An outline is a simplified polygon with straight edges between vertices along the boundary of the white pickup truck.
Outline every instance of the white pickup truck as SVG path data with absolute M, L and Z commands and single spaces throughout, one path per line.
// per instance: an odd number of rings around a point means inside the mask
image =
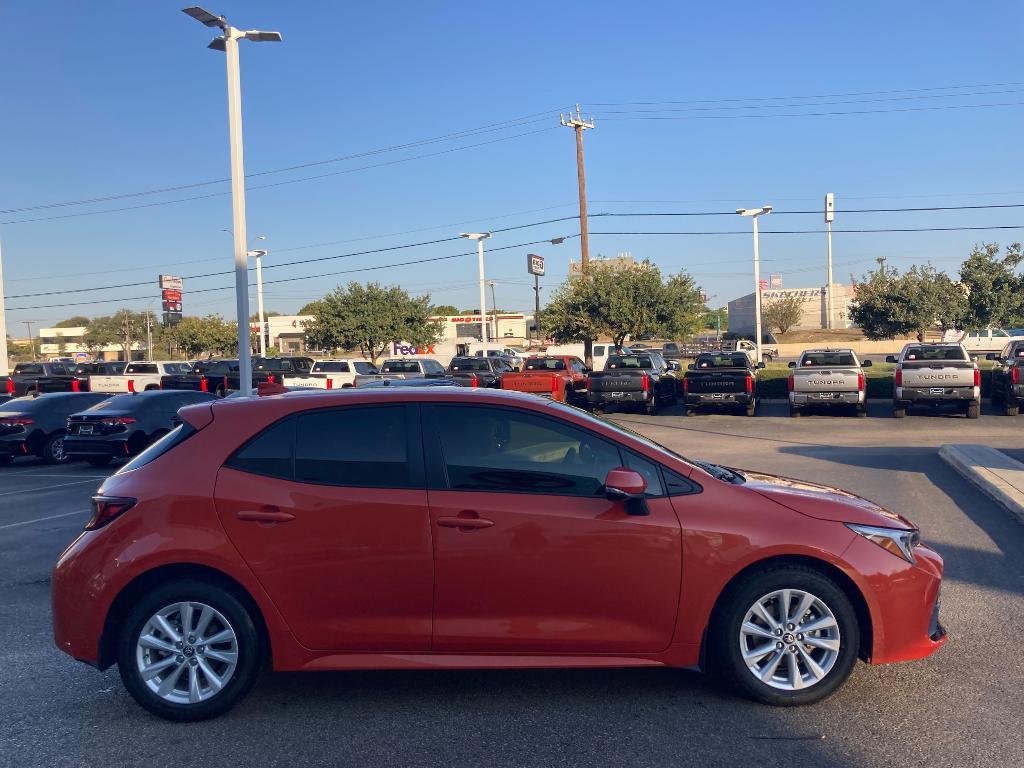
M 328 389 L 337 389 L 353 387 L 357 375 L 372 375 L 377 373 L 377 369 L 371 363 L 364 360 L 348 359 L 334 359 L 332 360 L 319 360 L 313 363 L 309 373 L 285 376 L 282 383 L 285 387 Z
M 190 363 L 179 361 L 139 361 L 128 364 L 122 375 L 96 376 L 89 376 L 89 391 L 115 393 L 138 392 L 160 389 L 161 377 L 165 375 L 188 374 L 193 371 Z
M 437 361 L 430 358 L 398 358 L 385 360 L 380 367 L 379 373 L 356 375 L 354 382 L 354 386 L 358 387 L 371 381 L 391 379 L 440 378 L 447 377 L 447 370 Z
M 799 417 L 804 409 L 814 406 L 827 407 L 843 406 L 854 408 L 858 417 L 866 417 L 866 380 L 863 368 L 873 365 L 870 359 L 860 362 L 852 349 L 812 349 L 803 351 L 798 361 L 788 363 L 791 370 L 788 383 L 791 416 Z
M 899 356 L 888 356 L 886 361 L 896 363 L 894 386 L 893 415 L 896 419 L 905 417 L 910 406 L 919 404 L 936 407 L 944 403 L 952 403 L 964 409 L 967 418 L 976 419 L 980 414 L 980 372 L 976 363 L 960 343 L 912 343 L 905 346 Z

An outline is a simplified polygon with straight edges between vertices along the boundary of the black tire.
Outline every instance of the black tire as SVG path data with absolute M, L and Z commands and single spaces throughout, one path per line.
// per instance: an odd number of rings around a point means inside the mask
M 855 414 L 857 418 L 866 418 L 867 414 L 866 405 L 857 405 Z
M 802 413 L 799 408 L 794 406 L 790 406 L 790 409 L 789 413 L 791 418 L 797 418 L 801 417 Z
M 46 439 L 38 454 L 44 463 L 50 465 L 55 465 L 67 463 L 69 459 L 68 455 L 63 452 L 63 440 L 65 435 L 62 433 L 57 433 Z
M 905 418 L 907 414 L 907 410 L 906 407 L 900 407 L 894 406 L 892 412 L 893 418 L 900 419 Z
M 658 398 L 656 393 L 652 393 L 651 398 L 646 405 L 645 408 L 647 415 L 656 415 L 657 411 L 660 406 L 660 402 Z
M 967 405 L 965 413 L 968 419 L 975 419 L 979 418 L 980 414 L 980 403 L 976 402 L 972 402 Z
M 754 417 L 756 414 L 756 409 L 757 405 L 756 401 L 749 403 L 745 407 L 745 415 L 748 417 Z
M 216 717 L 228 711 L 246 695 L 257 679 L 261 666 L 263 653 L 259 636 L 252 617 L 235 595 L 219 587 L 201 580 L 187 578 L 160 585 L 142 595 L 132 607 L 120 628 L 117 643 L 117 656 L 120 675 L 127 690 L 142 707 L 154 715 L 177 722 L 192 722 Z M 202 603 L 213 608 L 225 618 L 235 632 L 237 653 L 236 666 L 224 686 L 209 698 L 194 704 L 167 701 L 149 688 L 138 670 L 136 642 L 150 618 L 164 607 L 187 601 Z
M 86 462 L 92 466 L 97 467 L 107 466 L 112 460 L 112 456 L 108 455 L 103 456 L 95 455 L 85 457 Z
M 1004 411 L 1006 416 L 1015 416 L 1019 415 L 1019 403 L 1015 402 L 1011 404 L 1008 400 L 1005 406 Z
M 685 413 L 686 417 L 693 417 L 697 415 L 696 409 L 695 408 L 687 407 Z
M 857 660 L 860 646 L 860 631 L 855 610 L 845 592 L 831 579 L 814 569 L 793 565 L 781 565 L 751 572 L 729 587 L 719 599 L 709 628 L 708 655 L 714 669 L 742 695 L 755 701 L 776 706 L 794 706 L 816 703 L 828 697 L 844 684 Z M 832 664 L 823 678 L 798 690 L 782 690 L 758 679 L 743 659 L 741 626 L 748 612 L 756 602 L 776 591 L 785 589 L 797 590 L 811 594 L 830 610 L 836 621 L 840 645 Z M 806 651 L 810 646 L 795 641 L 790 650 L 800 645 Z M 788 650 L 784 645 L 782 660 L 788 664 Z M 774 657 L 769 655 L 764 661 L 768 664 Z M 794 656 L 803 658 L 798 649 Z M 781 631 L 789 631 L 785 625 Z

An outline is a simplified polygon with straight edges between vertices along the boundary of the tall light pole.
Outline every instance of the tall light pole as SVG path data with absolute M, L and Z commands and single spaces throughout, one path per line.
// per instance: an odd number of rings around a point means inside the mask
M 834 193 L 827 193 L 825 200 L 825 219 L 827 227 L 827 277 L 826 300 L 826 310 L 827 314 L 826 327 L 832 330 L 834 321 L 833 296 L 832 224 L 834 217 Z
M 215 38 L 208 47 L 214 50 L 224 51 L 226 55 L 231 176 L 237 325 L 238 331 L 240 391 L 247 394 L 251 393 L 252 379 L 248 286 L 248 266 L 246 234 L 244 176 L 240 79 L 238 53 L 238 41 L 244 39 L 259 42 L 283 40 L 280 33 L 254 30 L 243 31 L 229 25 L 225 17 L 215 15 L 199 7 L 188 7 L 182 11 L 206 26 L 220 28 L 224 34 Z
M 0 244 L 0 375 L 5 376 L 9 374 L 6 323 L 4 299 L 2 256 L 2 244 Z
M 483 241 L 491 236 L 490 232 L 482 233 L 460 233 L 460 237 L 476 240 L 478 252 L 479 292 L 481 327 L 481 337 L 483 356 L 487 356 L 489 344 L 489 338 L 486 308 L 484 257 L 484 245 Z
M 249 251 L 248 255 L 255 258 L 256 268 L 257 292 L 258 315 L 259 341 L 258 348 L 260 356 L 265 356 L 266 352 L 266 344 L 263 289 L 261 260 L 268 252 L 264 249 Z
M 500 344 L 502 338 L 499 332 L 498 321 L 498 313 L 496 299 L 496 282 L 492 280 L 488 282 L 492 295 L 492 305 L 493 321 L 494 339 Z
M 753 222 L 754 266 L 755 336 L 756 362 L 762 362 L 762 334 L 760 273 L 759 256 L 758 217 L 769 214 L 773 211 L 773 206 L 763 206 L 755 209 L 737 209 L 736 213 L 742 216 L 751 217 Z

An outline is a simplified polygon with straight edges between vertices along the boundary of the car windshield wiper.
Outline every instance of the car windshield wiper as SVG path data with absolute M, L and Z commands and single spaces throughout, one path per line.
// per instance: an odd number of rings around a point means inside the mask
M 696 461 L 695 464 L 703 469 L 717 479 L 734 484 L 741 484 L 745 482 L 745 478 L 738 473 L 730 469 L 718 465 L 705 462 Z

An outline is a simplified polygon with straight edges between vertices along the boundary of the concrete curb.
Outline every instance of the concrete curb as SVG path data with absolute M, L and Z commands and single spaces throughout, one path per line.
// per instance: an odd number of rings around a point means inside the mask
M 1024 464 L 1014 460 L 1002 452 L 984 445 L 968 444 L 947 444 L 940 448 L 939 454 L 942 459 L 987 495 L 1002 505 L 1024 523 Z

